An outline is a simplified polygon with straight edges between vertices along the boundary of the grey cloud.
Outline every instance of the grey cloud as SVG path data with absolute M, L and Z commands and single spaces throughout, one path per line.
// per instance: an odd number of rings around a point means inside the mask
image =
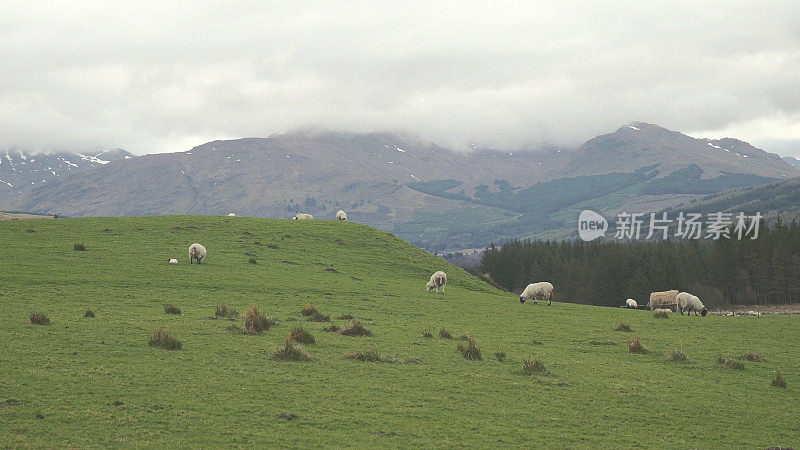
M 10 3 L 0 21 L 0 146 L 38 150 L 122 147 L 136 153 L 181 151 L 210 139 L 268 135 L 286 129 L 311 125 L 351 131 L 394 130 L 416 133 L 427 139 L 462 148 L 469 142 L 503 147 L 545 141 L 569 146 L 637 119 L 688 132 L 698 130 L 713 138 L 724 132 L 770 150 L 768 144 L 800 156 L 800 130 L 791 125 L 800 114 L 800 29 L 797 24 L 800 8 L 795 1 L 751 2 L 583 2 L 560 5 L 507 2 L 198 2 Z

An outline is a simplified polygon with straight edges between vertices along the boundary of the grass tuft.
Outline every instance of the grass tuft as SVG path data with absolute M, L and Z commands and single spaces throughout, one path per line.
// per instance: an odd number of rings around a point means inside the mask
M 86 309 L 84 316 L 86 318 L 94 318 L 96 313 L 89 308 Z
M 549 375 L 543 363 L 538 359 L 529 359 L 524 362 L 523 367 L 523 373 L 527 375 Z
M 780 371 L 777 371 L 775 377 L 771 382 L 771 386 L 785 389 L 786 387 L 787 389 L 787 384 Z
M 181 310 L 177 307 L 171 304 L 165 304 L 164 306 L 164 310 L 166 314 L 173 314 L 177 315 L 181 314 Z
M 626 323 L 623 322 L 618 325 L 618 327 L 613 331 L 629 332 L 633 332 L 634 330 Z
M 679 362 L 683 362 L 687 359 L 685 354 L 681 348 L 674 348 L 671 352 L 669 356 L 670 360 Z
M 284 347 L 279 349 L 272 355 L 272 359 L 283 361 L 309 361 L 314 358 L 299 346 L 294 344 L 290 336 L 286 336 Z
M 648 351 L 641 342 L 639 337 L 635 337 L 628 340 L 627 345 L 628 353 L 640 354 L 644 354 L 648 353 Z
M 50 325 L 51 321 L 44 312 L 38 311 L 31 311 L 29 318 L 31 324 L 40 325 Z
M 276 244 L 270 243 L 271 244 L 267 244 L 267 248 L 274 249 L 279 249 L 279 248 Z
M 468 360 L 482 360 L 481 352 L 476 343 L 474 339 L 470 336 L 466 336 L 466 339 L 460 340 L 456 348 L 461 352 L 463 357 Z
M 741 356 L 740 359 L 755 362 L 765 362 L 766 360 L 763 354 L 759 352 L 751 352 L 751 353 Z
M 441 328 L 439 335 L 440 338 L 448 339 L 452 339 L 453 338 L 452 336 L 445 328 Z
M 323 329 L 326 332 L 330 332 L 335 333 L 339 331 L 340 329 L 340 327 L 334 324 L 331 324 L 331 325 Z
M 153 331 L 149 341 L 149 345 L 155 347 L 168 350 L 178 350 L 182 349 L 182 345 L 181 341 L 176 338 L 168 333 L 162 328 Z
M 312 335 L 306 330 L 301 326 L 291 328 L 289 338 L 294 341 L 300 344 L 315 344 L 316 341 L 313 335 Z
M 268 330 L 273 326 L 278 324 L 273 320 L 268 318 L 262 314 L 260 312 L 256 306 L 249 306 L 241 317 L 243 330 L 245 333 L 258 334 Z
M 373 332 L 365 328 L 361 322 L 357 320 L 353 320 L 352 322 L 343 326 L 339 329 L 339 333 L 344 335 L 351 336 L 372 336 Z
M 654 318 L 669 318 L 669 313 L 666 311 L 656 311 L 654 314 Z
M 495 354 L 495 359 L 496 357 L 497 361 L 502 362 L 504 361 L 506 357 L 506 353 L 501 351 L 497 351 Z
M 215 318 L 223 318 L 234 319 L 240 316 L 239 315 L 238 311 L 229 307 L 226 303 L 221 303 L 216 306 L 215 312 Z
M 248 261 L 248 263 L 253 264 L 257 264 L 257 260 L 254 258 L 250 258 Z
M 422 361 L 418 358 L 413 357 L 400 360 L 387 356 L 381 355 L 373 348 L 372 348 L 362 352 L 352 353 L 346 353 L 344 356 L 345 359 L 349 359 L 357 361 L 384 363 L 418 364 Z
M 726 366 L 732 369 L 739 370 L 744 370 L 745 366 L 742 362 L 730 357 L 718 356 L 716 360 L 718 364 Z
M 307 317 L 307 321 L 316 322 L 330 322 L 330 315 L 326 315 L 319 312 L 315 310 L 313 314 L 309 317 Z
M 318 314 L 317 310 L 315 308 L 312 304 L 309 304 L 304 306 L 301 310 L 301 314 L 304 316 L 313 316 L 314 314 Z
M 347 314 L 341 315 L 337 317 L 337 320 L 351 320 L 355 318 L 356 317 L 349 313 Z
M 433 334 L 429 331 L 427 330 L 422 333 L 422 337 L 427 338 L 433 338 Z
M 86 248 L 84 244 L 82 243 L 74 243 L 73 248 L 74 251 L 86 251 Z

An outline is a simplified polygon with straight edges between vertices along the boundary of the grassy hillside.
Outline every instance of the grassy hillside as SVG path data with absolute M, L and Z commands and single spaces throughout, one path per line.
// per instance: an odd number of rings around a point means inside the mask
M 554 303 L 551 307 L 520 303 L 515 295 L 501 292 L 388 234 L 354 223 L 184 216 L 178 217 L 72 219 L 0 222 L 0 343 L 0 445 L 15 447 L 119 446 L 204 447 L 233 446 L 427 446 L 710 447 L 796 445 L 800 440 L 796 409 L 800 384 L 800 328 L 797 316 L 656 318 L 649 312 Z M 221 301 L 241 311 L 253 304 L 280 324 L 257 336 L 227 330 L 240 322 L 210 318 Z M 316 344 L 303 346 L 315 359 L 307 362 L 280 362 L 270 358 L 292 327 L 302 325 L 316 337 Z M 322 330 L 331 324 L 305 321 L 300 311 L 309 302 L 338 325 L 340 315 L 353 314 L 375 335 L 355 338 Z M 464 360 L 454 340 L 437 336 L 443 326 L 455 336 L 472 334 L 484 357 L 481 361 Z M 149 335 L 160 326 L 181 340 L 184 349 L 173 352 L 148 346 Z M 420 363 L 375 363 L 344 359 L 344 354 L 372 350 L 400 361 L 419 357 Z M 446 295 L 426 294 L 424 284 L 434 270 L 447 270 L 449 281 Z M 744 362 L 744 371 L 717 364 L 717 356 L 738 356 L 761 351 L 766 362 Z M 196 241 L 208 247 L 208 259 L 200 266 L 187 264 L 187 248 Z M 524 375 L 523 360 L 538 357 L 550 375 Z M 627 354 L 626 340 L 639 335 L 650 354 Z M 45 311 L 52 325 L 29 325 L 29 311 Z M 776 370 L 782 371 L 788 383 L 786 390 L 769 386 Z M 666 355 L 680 345 L 689 361 L 673 362 Z M 181 308 L 181 315 L 165 315 L 165 302 Z M 635 330 L 632 334 L 613 330 L 624 320 Z M 493 356 L 499 350 L 508 355 L 502 363 Z M 88 307 L 97 314 L 93 319 L 82 317 Z M 281 414 L 296 414 L 296 421 L 276 417 Z M 84 243 L 86 251 L 72 250 L 75 243 Z M 179 265 L 166 264 L 169 257 L 179 258 Z

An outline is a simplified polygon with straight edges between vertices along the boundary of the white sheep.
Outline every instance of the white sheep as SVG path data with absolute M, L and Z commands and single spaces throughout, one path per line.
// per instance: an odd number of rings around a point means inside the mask
M 695 315 L 701 314 L 703 316 L 707 315 L 707 310 L 697 296 L 695 296 L 686 292 L 680 292 L 676 298 L 677 306 L 678 311 L 682 314 L 685 309 L 690 316 L 691 312 L 695 312 Z
M 171 264 L 178 264 L 178 260 L 175 258 L 169 258 L 168 263 Z
M 231 212 L 226 215 L 229 217 L 236 217 L 236 214 L 232 212 Z
M 347 221 L 347 215 L 343 210 L 339 210 L 336 214 L 336 219 L 342 221 Z
M 638 308 L 638 304 L 635 300 L 631 299 L 627 299 L 626 302 L 626 307 L 628 308 L 632 308 L 636 309 Z
M 197 261 L 199 265 L 206 256 L 207 252 L 205 247 L 198 243 L 193 243 L 189 248 L 190 265 L 195 258 Z
M 548 282 L 536 282 L 528 285 L 520 296 L 520 302 L 524 304 L 529 300 L 533 298 L 534 304 L 537 304 L 537 299 L 548 300 L 548 306 L 551 305 L 552 297 L 554 288 L 552 284 Z
M 313 216 L 314 215 L 297 212 L 296 216 L 292 219 L 305 220 L 313 220 Z
M 445 272 L 441 271 L 436 271 L 431 277 L 429 281 L 426 285 L 427 291 L 428 292 L 435 289 L 438 294 L 440 286 L 442 289 L 442 293 L 445 293 L 445 287 L 447 283 L 447 277 Z

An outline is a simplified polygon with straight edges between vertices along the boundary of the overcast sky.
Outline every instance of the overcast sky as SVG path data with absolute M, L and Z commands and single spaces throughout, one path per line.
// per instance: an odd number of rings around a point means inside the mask
M 260 136 L 298 127 L 315 126 L 348 131 L 396 130 L 413 133 L 455 148 L 470 143 L 508 147 L 544 141 L 572 146 L 632 121 L 647 121 L 699 137 L 737 137 L 769 151 L 800 156 L 800 1 L 783 1 L 647 1 L 491 2 L 301 2 L 108 1 L 90 2 L 3 2 L 0 18 L 0 147 L 40 151 L 121 147 L 138 154 L 185 150 L 213 139 Z

